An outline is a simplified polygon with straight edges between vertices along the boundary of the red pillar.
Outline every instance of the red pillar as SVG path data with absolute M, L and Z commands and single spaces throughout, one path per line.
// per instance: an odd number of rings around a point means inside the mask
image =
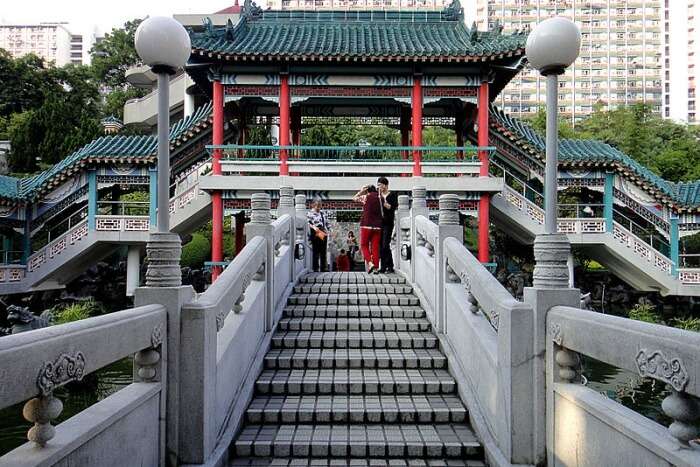
M 412 145 L 414 148 L 422 146 L 422 110 L 423 102 L 421 76 L 414 76 L 414 81 L 412 95 Z M 420 150 L 414 149 L 413 152 L 413 176 L 422 176 L 421 159 L 421 155 Z
M 399 126 L 400 130 L 401 146 L 406 147 L 410 146 L 410 137 L 409 132 L 411 128 L 411 113 L 409 109 L 401 107 L 400 112 L 400 122 Z M 401 153 L 403 160 L 408 160 L 409 155 L 407 150 L 402 150 Z M 401 173 L 401 177 L 407 177 L 410 175 L 407 173 Z
M 211 193 L 212 207 L 212 245 L 211 258 L 212 262 L 221 262 L 223 259 L 223 205 L 222 194 L 219 190 Z M 224 133 L 224 105 L 223 86 L 220 81 L 214 81 L 213 86 L 213 120 L 212 145 L 222 145 Z M 220 149 L 214 149 L 212 159 L 212 171 L 213 175 L 222 175 L 221 166 L 220 162 L 222 154 Z M 221 272 L 221 268 L 217 266 L 212 269 L 212 283 L 216 280 Z
M 279 142 L 280 146 L 289 146 L 290 124 L 290 96 L 288 78 L 288 74 L 282 74 L 280 77 L 279 116 Z M 280 149 L 279 160 L 280 158 L 280 175 L 288 175 L 288 153 L 287 149 Z
M 489 262 L 489 215 L 490 195 L 486 193 L 482 193 L 480 199 L 478 216 L 478 258 L 480 262 L 485 263 Z M 488 82 L 483 82 L 480 87 L 478 98 L 478 126 L 477 143 L 479 147 L 485 147 L 489 145 L 489 91 Z M 480 176 L 485 177 L 489 176 L 488 151 L 479 151 L 478 156 L 481 163 L 480 170 Z

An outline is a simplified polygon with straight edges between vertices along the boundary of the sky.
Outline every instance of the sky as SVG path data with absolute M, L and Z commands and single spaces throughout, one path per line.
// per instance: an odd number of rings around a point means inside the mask
M 44 22 L 68 22 L 68 29 L 74 34 L 82 34 L 88 37 L 96 31 L 102 35 L 132 19 L 158 15 L 167 16 L 186 13 L 211 13 L 218 11 L 234 4 L 236 0 L 120 0 L 112 1 L 68 0 L 3 0 L 0 10 L 0 24 L 22 24 Z M 267 2 L 262 0 L 256 3 L 262 6 Z M 241 5 L 244 0 L 239 0 Z

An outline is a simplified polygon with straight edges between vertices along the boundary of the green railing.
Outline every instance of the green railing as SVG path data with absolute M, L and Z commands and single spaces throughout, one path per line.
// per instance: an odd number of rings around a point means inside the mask
M 478 152 L 483 151 L 489 153 L 495 152 L 495 147 L 481 147 L 467 146 L 463 147 L 443 146 L 423 146 L 419 147 L 403 146 L 279 146 L 254 145 L 210 145 L 205 147 L 210 154 L 217 150 L 222 151 L 222 159 L 227 160 L 234 159 L 257 160 L 278 160 L 281 154 L 286 154 L 289 161 L 298 160 L 323 161 L 413 161 L 414 154 L 418 154 L 423 161 L 449 161 L 478 162 Z

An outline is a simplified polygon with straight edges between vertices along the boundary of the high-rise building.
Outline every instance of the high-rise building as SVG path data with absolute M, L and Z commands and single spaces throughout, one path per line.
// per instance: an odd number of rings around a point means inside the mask
M 665 101 L 664 112 L 666 116 L 678 121 L 682 121 L 692 124 L 700 124 L 700 115 L 698 114 L 697 101 L 698 59 L 700 52 L 700 41 L 698 37 L 700 33 L 700 0 L 665 0 L 667 11 L 666 19 L 669 32 L 666 39 L 667 60 L 668 64 L 665 77 Z
M 73 36 L 63 23 L 42 23 L 31 25 L 0 25 L 0 47 L 8 51 L 12 56 L 17 57 L 33 53 L 58 66 L 66 65 L 72 61 L 71 47 Z
M 270 0 L 267 4 L 274 10 L 352 10 L 415 9 L 442 9 L 451 3 L 451 0 Z
M 72 35 L 71 40 L 71 63 L 76 64 L 83 64 L 84 47 L 82 35 Z
M 662 0 L 477 0 L 477 21 L 480 29 L 496 27 L 499 23 L 506 31 L 531 28 L 544 19 L 554 16 L 568 17 L 578 24 L 582 33 L 581 55 L 560 79 L 559 112 L 573 122 L 592 112 L 595 105 L 600 104 L 608 108 L 642 102 L 650 105 L 661 114 L 662 110 L 662 96 L 664 37 L 664 5 Z M 527 66 L 500 95 L 497 102 L 505 111 L 522 116 L 533 115 L 545 101 L 545 80 L 534 70 Z

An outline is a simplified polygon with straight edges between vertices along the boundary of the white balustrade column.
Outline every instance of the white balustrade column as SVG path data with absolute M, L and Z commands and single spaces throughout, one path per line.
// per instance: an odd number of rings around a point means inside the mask
M 404 270 L 404 272 L 410 272 L 402 268 L 402 255 L 401 257 L 402 246 L 411 238 L 405 238 L 401 226 L 403 219 L 410 217 L 410 199 L 408 195 L 400 195 L 398 198 L 398 205 L 395 222 L 395 233 L 396 239 L 394 253 L 395 258 L 394 260 L 395 268 Z
M 445 285 L 447 276 L 447 259 L 444 247 L 444 241 L 448 238 L 455 238 L 462 242 L 463 240 L 463 230 L 459 222 L 459 199 L 457 195 L 453 194 L 444 194 L 440 196 L 439 203 L 438 237 L 435 246 L 435 280 L 436 302 L 437 332 L 442 333 L 447 333 L 447 311 L 445 291 L 446 289 Z
M 139 286 L 140 280 L 140 245 L 129 245 L 128 248 L 126 270 L 126 296 L 133 296 L 137 287 Z
M 417 216 L 422 215 L 427 217 L 429 214 L 426 197 L 426 187 L 413 187 L 412 192 L 411 221 L 411 252 L 412 258 L 410 272 L 410 281 L 415 282 L 416 273 L 415 266 L 416 264 L 415 257 L 417 245 L 417 234 L 415 224 L 415 220 Z
M 251 198 L 251 220 L 246 226 L 246 239 L 249 241 L 258 236 L 262 236 L 266 242 L 266 253 L 264 267 L 264 275 L 263 279 L 265 283 L 265 325 L 267 331 L 271 331 L 273 326 L 275 302 L 274 297 L 274 246 L 270 196 L 265 193 L 254 193 Z
M 296 219 L 296 214 L 294 200 L 294 189 L 288 186 L 284 186 L 279 189 L 280 196 L 277 209 L 278 217 L 285 215 L 289 215 L 291 219 L 289 230 L 285 235 L 288 235 L 287 242 L 290 252 L 289 251 L 290 257 L 289 265 L 290 271 L 290 277 L 293 282 L 295 281 L 295 271 L 294 250 L 296 231 L 295 227 Z

